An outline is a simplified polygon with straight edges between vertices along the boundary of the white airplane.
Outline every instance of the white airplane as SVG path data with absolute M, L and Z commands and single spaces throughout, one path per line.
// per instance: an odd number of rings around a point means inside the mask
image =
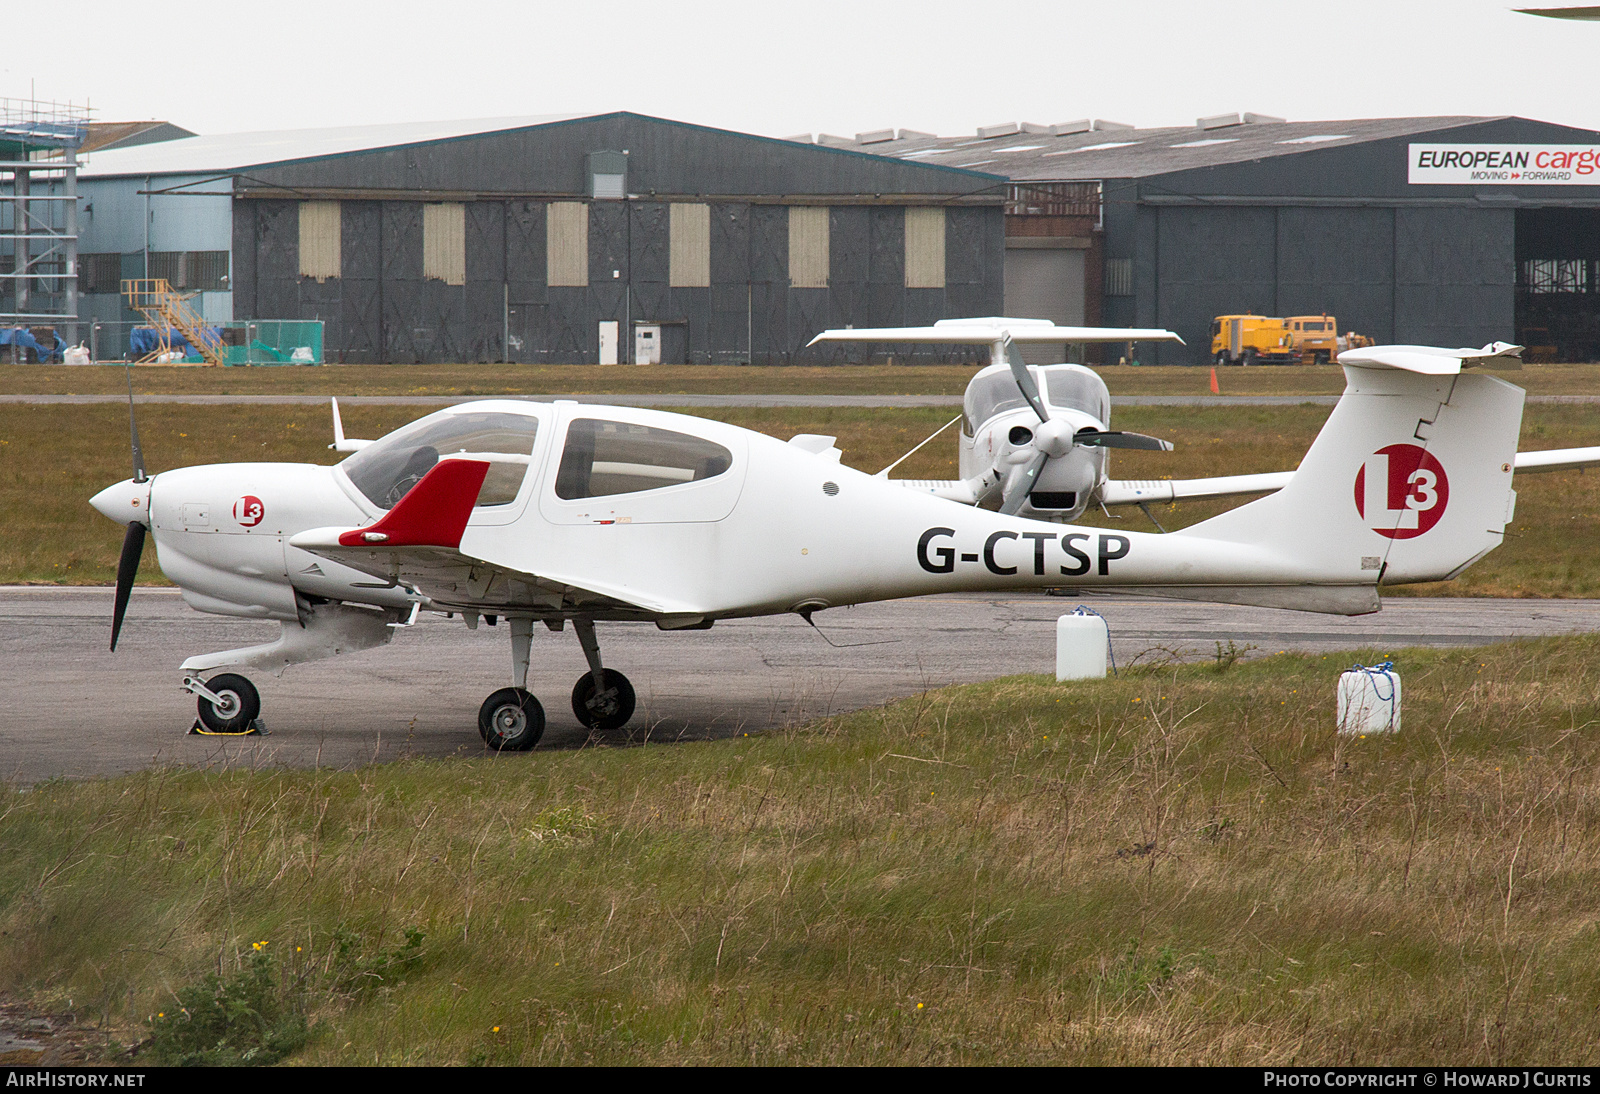
M 1285 489 L 1171 535 L 1072 527 L 956 504 L 841 465 L 831 438 L 803 435 L 784 442 L 724 423 L 646 409 L 500 400 L 464 404 L 431 414 L 370 443 L 335 437 L 352 455 L 337 466 L 275 463 L 214 464 L 147 475 L 133 428 L 134 476 L 95 495 L 96 510 L 126 526 L 112 625 L 114 650 L 148 530 L 155 537 L 159 564 L 191 606 L 208 613 L 280 621 L 282 635 L 272 643 L 191 657 L 180 668 L 207 732 L 248 733 L 261 709 L 257 688 L 232 668 L 273 669 L 385 644 L 423 611 L 458 614 L 469 628 L 506 619 L 511 639 L 511 686 L 491 693 L 479 711 L 479 730 L 490 749 L 523 750 L 540 740 L 545 712 L 525 687 L 535 624 L 557 632 L 571 622 L 591 667 L 572 690 L 573 711 L 583 725 L 615 729 L 631 717 L 636 698 L 625 676 L 601 664 L 596 622 L 648 622 L 668 631 L 706 629 L 720 620 L 795 612 L 806 620 L 825 608 L 934 593 L 1076 586 L 1347 614 L 1377 611 L 1379 585 L 1445 580 L 1500 543 L 1512 505 L 1511 468 L 1524 398 L 1521 389 L 1481 374 L 1424 374 L 1407 361 L 1350 366 L 1352 382 Z
M 1148 483 L 1108 478 L 1110 448 L 1171 451 L 1171 443 L 1141 434 L 1110 429 L 1111 398 L 1103 379 L 1092 369 L 1076 364 L 1025 365 L 1017 348 L 1019 343 L 1108 343 L 1138 341 L 1181 341 L 1175 333 L 1160 329 L 1059 327 L 1047 320 L 989 317 L 941 321 L 929 327 L 844 329 L 824 331 L 811 342 L 978 344 L 989 346 L 991 362 L 969 381 L 961 415 L 878 474 L 883 476 L 957 420 L 963 422 L 959 443 L 959 480 L 895 480 L 899 485 L 970 505 L 1055 522 L 1076 522 L 1091 505 L 1138 504 L 1155 523 L 1147 504 L 1179 490 L 1184 498 L 1215 497 L 1262 492 L 1250 475 Z
M 1178 340 L 1170 331 L 1054 327 L 1049 321 L 998 317 L 941 321 L 932 327 L 829 330 L 812 341 L 988 344 L 992 363 L 975 374 L 965 393 L 963 413 L 878 474 L 882 477 L 958 420 L 964 423 L 959 444 L 959 480 L 890 480 L 900 485 L 966 504 L 1058 522 L 1076 522 L 1090 505 L 1111 506 L 1136 505 L 1161 529 L 1149 505 L 1270 493 L 1286 487 L 1294 471 L 1182 479 L 1122 480 L 1109 478 L 1109 447 L 1172 450 L 1169 443 L 1134 433 L 1109 431 L 1110 397 L 1102 378 L 1089 367 L 1070 364 L 1025 366 L 1015 346 L 1020 342 L 1119 342 L 1133 340 Z M 1520 369 L 1522 348 L 1498 341 L 1481 349 L 1446 349 L 1418 346 L 1381 346 L 1345 351 L 1338 362 L 1357 367 L 1403 367 L 1420 373 L 1461 367 L 1450 362 L 1468 361 L 1503 369 Z M 1600 465 L 1600 447 L 1518 452 L 1513 462 L 1515 472 L 1532 473 Z M 1406 366 L 1377 363 L 1407 357 Z

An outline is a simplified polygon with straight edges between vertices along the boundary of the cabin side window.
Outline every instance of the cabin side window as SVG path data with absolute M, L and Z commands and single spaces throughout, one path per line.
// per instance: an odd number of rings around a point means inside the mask
M 556 496 L 570 500 L 647 491 L 713 478 L 726 472 L 732 464 L 732 453 L 720 444 L 699 437 L 648 426 L 580 417 L 570 424 L 555 483 Z

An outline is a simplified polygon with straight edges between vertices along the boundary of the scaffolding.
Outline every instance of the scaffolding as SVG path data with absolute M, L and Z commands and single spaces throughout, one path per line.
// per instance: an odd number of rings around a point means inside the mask
M 88 136 L 89 109 L 66 103 L 0 98 L 0 326 L 50 327 L 69 344 L 78 342 L 77 243 L 77 150 Z
M 200 314 L 189 306 L 189 301 L 199 293 L 179 294 L 165 278 L 125 280 L 121 282 L 122 293 L 130 308 L 141 313 L 158 335 L 158 346 L 134 363 L 168 363 L 174 360 L 174 331 L 178 332 L 208 366 L 224 366 L 226 349 L 219 329 L 206 323 Z M 187 354 L 177 354 L 181 360 Z

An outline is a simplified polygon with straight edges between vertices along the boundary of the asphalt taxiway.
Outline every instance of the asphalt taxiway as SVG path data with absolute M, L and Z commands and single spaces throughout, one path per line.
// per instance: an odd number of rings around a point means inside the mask
M 117 653 L 107 651 L 112 594 L 108 588 L 2 587 L 0 596 L 0 778 L 27 783 L 54 776 L 112 775 L 156 764 L 350 766 L 408 755 L 440 757 L 483 754 L 475 722 L 480 702 L 509 681 L 509 631 L 425 616 L 386 647 L 289 669 L 283 676 L 250 673 L 262 693 L 266 736 L 231 740 L 189 735 L 195 700 L 179 689 L 178 666 L 186 656 L 271 640 L 278 625 L 203 615 L 188 608 L 174 589 L 136 589 Z M 644 625 L 599 624 L 605 663 L 626 672 L 638 691 L 639 707 L 631 726 L 604 737 L 611 742 L 675 742 L 765 731 L 955 683 L 1054 670 L 1054 621 L 1078 600 L 1025 593 L 928 597 L 819 613 L 815 631 L 795 616 L 721 622 L 709 631 L 665 633 Z M 1600 600 L 1389 599 L 1379 614 L 1355 618 L 1130 597 L 1090 597 L 1084 601 L 1108 618 L 1119 663 L 1160 650 L 1208 657 L 1219 640 L 1270 652 L 1476 645 L 1512 638 L 1600 631 Z M 529 686 L 545 706 L 549 726 L 539 750 L 579 748 L 589 737 L 570 711 L 570 688 L 587 668 L 574 635 L 540 630 L 535 636 Z

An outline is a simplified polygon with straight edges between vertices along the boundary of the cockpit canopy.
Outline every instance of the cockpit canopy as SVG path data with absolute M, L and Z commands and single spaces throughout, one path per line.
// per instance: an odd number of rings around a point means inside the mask
M 1110 406 L 1108 389 L 1099 376 L 1087 367 L 1069 364 L 1030 366 L 1030 371 L 1038 383 L 1045 402 L 1056 409 L 1075 410 L 1088 414 L 1104 425 L 1109 422 Z M 969 384 L 964 402 L 965 428 L 969 436 L 982 424 L 997 414 L 1028 406 L 1009 367 L 991 366 L 978 374 Z
M 537 416 L 500 412 L 444 412 L 421 419 L 393 432 L 353 454 L 340 465 L 355 486 L 377 507 L 391 510 L 446 453 L 497 453 L 511 458 L 492 461 L 477 500 L 479 506 L 507 505 L 515 500 L 530 464 L 539 423 Z

